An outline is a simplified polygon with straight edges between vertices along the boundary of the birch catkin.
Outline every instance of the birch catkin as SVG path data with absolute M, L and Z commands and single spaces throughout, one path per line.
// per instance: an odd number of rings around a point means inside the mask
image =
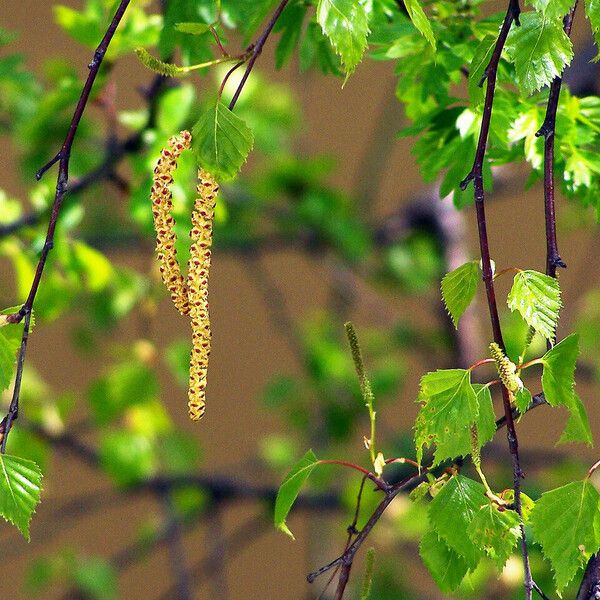
M 215 204 L 219 188 L 213 177 L 201 168 L 198 173 L 198 194 L 192 216 L 192 228 L 190 234 L 192 241 L 190 252 L 187 283 L 189 304 L 189 313 L 191 318 L 193 346 L 190 361 L 188 401 L 189 415 L 192 420 L 199 420 L 205 412 L 205 394 L 207 379 L 208 358 L 210 353 L 211 333 L 209 317 L 208 292 L 208 280 L 211 258 L 212 235 Z
M 157 235 L 156 247 L 162 280 L 169 291 L 175 305 L 181 314 L 190 316 L 191 320 L 193 345 L 190 360 L 188 400 L 189 415 L 192 420 L 199 420 L 205 413 L 205 396 L 211 339 L 208 298 L 208 280 L 211 257 L 213 222 L 216 199 L 219 188 L 212 175 L 201 169 L 198 172 L 198 196 L 195 201 L 192 219 L 190 258 L 188 264 L 187 283 L 183 278 L 176 253 L 172 198 L 170 187 L 180 154 L 191 146 L 191 133 L 183 131 L 178 135 L 171 137 L 168 142 L 168 147 L 163 149 L 155 169 L 151 194 L 154 223 Z
M 173 136 L 168 140 L 168 146 L 161 151 L 161 155 L 154 170 L 153 181 L 151 192 L 152 208 L 155 229 L 157 235 L 156 248 L 162 280 L 169 291 L 173 302 L 180 313 L 186 316 L 190 311 L 188 294 L 177 258 L 177 253 L 175 245 L 176 239 L 174 228 L 175 222 L 172 213 L 173 206 L 170 186 L 173 181 L 172 175 L 177 165 L 177 161 L 183 150 L 189 149 L 191 141 L 191 134 L 187 131 L 182 131 L 179 135 Z

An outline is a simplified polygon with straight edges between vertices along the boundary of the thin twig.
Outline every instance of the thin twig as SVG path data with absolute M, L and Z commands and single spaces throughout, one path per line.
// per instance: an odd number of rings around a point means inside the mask
M 319 576 L 333 569 L 340 568 L 340 575 L 336 592 L 335 600 L 341 600 L 349 578 L 350 572 L 355 555 L 387 508 L 398 494 L 402 492 L 407 492 L 426 479 L 426 469 L 421 473 L 408 478 L 388 488 L 383 499 L 372 514 L 366 524 L 351 544 L 347 546 L 341 555 L 329 563 L 310 573 L 307 577 L 307 582 L 312 583 Z M 533 399 L 526 412 L 546 403 L 543 394 L 537 394 Z M 496 420 L 496 431 L 502 429 L 507 423 L 506 416 Z M 511 417 L 518 416 L 516 408 L 511 413 Z M 532 580 L 532 590 L 535 585 Z
M 274 12 L 266 27 L 254 45 L 248 48 L 252 53 L 246 67 L 246 69 L 235 92 L 229 105 L 229 110 L 233 110 L 236 104 L 256 61 L 261 53 L 266 42 L 276 23 L 287 4 L 289 0 L 282 0 Z
M 41 280 L 48 255 L 54 244 L 54 236 L 61 207 L 68 186 L 70 154 L 78 127 L 89 100 L 93 85 L 109 45 L 120 23 L 131 0 L 121 0 L 119 5 L 102 39 L 95 52 L 92 60 L 88 66 L 89 72 L 73 115 L 67 134 L 60 151 L 37 173 L 37 179 L 41 178 L 46 171 L 58 161 L 59 165 L 55 196 L 45 241 L 30 290 L 26 301 L 19 311 L 10 317 L 10 322 L 17 323 L 25 317 L 25 321 L 17 363 L 16 381 L 13 396 L 9 410 L 5 418 L 0 425 L 2 437 L 1 452 L 5 452 L 6 442 L 12 426 L 18 415 L 20 387 L 24 365 L 31 312 Z
M 182 535 L 180 523 L 176 511 L 170 491 L 166 488 L 161 494 L 165 523 L 165 541 L 167 545 L 170 562 L 170 567 L 169 571 L 173 576 L 175 580 L 176 595 L 174 597 L 178 600 L 192 600 L 193 595 L 191 583 L 186 565 L 185 555 L 185 551 L 182 540 Z

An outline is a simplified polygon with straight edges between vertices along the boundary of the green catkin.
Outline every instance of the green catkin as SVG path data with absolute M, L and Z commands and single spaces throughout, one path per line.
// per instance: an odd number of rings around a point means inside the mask
M 523 388 L 523 384 L 520 378 L 517 374 L 517 367 L 504 353 L 498 344 L 492 342 L 489 346 L 492 358 L 496 361 L 496 366 L 501 380 L 504 385 L 510 392 L 514 394 L 518 392 Z

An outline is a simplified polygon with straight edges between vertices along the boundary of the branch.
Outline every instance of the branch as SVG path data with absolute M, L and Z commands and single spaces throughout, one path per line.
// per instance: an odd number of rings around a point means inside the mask
M 600 596 L 600 554 L 595 554 L 589 560 L 579 589 L 575 600 L 594 600 Z
M 408 492 L 415 488 L 419 483 L 426 480 L 426 474 L 423 472 L 387 488 L 383 499 L 376 508 L 363 528 L 352 543 L 346 546 L 345 551 L 338 557 L 329 563 L 310 573 L 307 577 L 307 582 L 312 583 L 318 577 L 334 568 L 341 567 L 336 593 L 335 600 L 342 600 L 349 577 L 355 555 L 394 498 L 402 492 Z M 526 412 L 546 403 L 544 396 L 541 392 L 534 397 Z M 502 429 L 507 423 L 506 415 L 496 421 L 496 431 Z M 514 406 L 511 412 L 511 420 L 519 414 Z M 535 583 L 531 580 L 531 589 L 535 589 Z M 441 469 L 446 465 L 440 465 Z
M 519 25 L 520 8 L 517 0 L 509 0 L 509 5 L 494 48 L 490 62 L 485 70 L 484 79 L 487 83 L 481 127 L 473 166 L 469 174 L 461 183 L 461 189 L 465 189 L 471 180 L 474 184 L 474 193 L 483 275 L 494 340 L 503 350 L 505 349 L 495 295 L 485 212 L 485 197 L 483 175 L 483 166 L 493 107 L 498 66 L 504 46 L 513 22 Z M 523 474 L 520 466 L 517 435 L 513 417 L 510 393 L 506 387 L 502 386 L 502 394 L 507 430 L 507 438 L 512 461 L 514 498 L 515 509 L 521 518 L 521 551 L 523 559 L 525 596 L 526 600 L 531 600 L 533 586 L 525 531 L 522 521 L 521 496 L 521 481 Z
M 0 424 L 1 452 L 5 451 L 7 439 L 13 423 L 18 417 L 20 386 L 24 365 L 31 313 L 35 299 L 41 280 L 48 255 L 54 244 L 54 235 L 62 203 L 68 187 L 70 154 L 76 133 L 80 122 L 89 100 L 92 88 L 109 45 L 120 23 L 129 4 L 130 0 L 121 0 L 110 24 L 95 52 L 91 62 L 88 66 L 89 72 L 73 115 L 67 134 L 60 151 L 44 166 L 38 172 L 36 176 L 39 180 L 47 170 L 58 161 L 59 165 L 55 196 L 45 241 L 27 300 L 20 310 L 9 318 L 11 323 L 17 323 L 25 318 L 21 344 L 17 361 L 16 381 L 9 411 Z
M 252 53 L 246 67 L 246 69 L 235 92 L 229 105 L 229 110 L 233 110 L 258 57 L 261 53 L 266 42 L 282 12 L 285 8 L 289 0 L 282 0 L 274 12 L 266 27 L 254 45 L 252 45 L 248 48 Z
M 165 76 L 157 75 L 148 87 L 142 91 L 148 103 L 149 112 L 146 126 L 140 131 L 118 142 L 111 143 L 105 154 L 104 160 L 97 166 L 82 176 L 72 180 L 68 190 L 69 194 L 65 201 L 86 190 L 93 184 L 106 180 L 111 180 L 115 175 L 115 168 L 126 155 L 136 153 L 142 148 L 145 130 L 153 127 L 156 119 L 156 101 L 168 80 Z M 0 225 L 0 240 L 26 227 L 37 225 L 50 211 L 50 208 L 26 214 L 12 222 L 4 225 Z
M 556 225 L 554 182 L 554 150 L 556 117 L 562 83 L 562 77 L 556 77 L 551 84 L 545 117 L 542 125 L 535 135 L 539 137 L 544 136 L 544 196 L 547 251 L 546 266 L 546 274 L 555 278 L 557 267 L 566 268 L 566 264 L 562 260 L 558 251 Z M 570 35 L 577 3 L 576 1 L 569 13 L 564 17 L 564 31 Z
M 163 504 L 165 523 L 165 541 L 167 545 L 170 562 L 170 570 L 175 580 L 176 592 L 176 598 L 179 600 L 191 600 L 193 596 L 191 584 L 186 566 L 185 551 L 182 541 L 182 534 L 181 527 L 171 495 L 169 491 L 165 490 L 161 495 Z
M 143 480 L 126 490 L 130 493 L 150 492 L 156 494 L 160 494 L 178 488 L 193 487 L 202 488 L 214 501 L 259 500 L 274 503 L 278 491 L 277 487 L 265 485 L 256 485 L 251 482 L 224 476 L 208 474 L 190 474 L 186 475 L 158 476 Z M 25 427 L 30 431 L 55 447 L 66 451 L 92 468 L 98 468 L 101 464 L 100 458 L 96 449 L 86 444 L 70 433 L 55 435 L 38 426 L 26 422 Z M 339 495 L 334 493 L 321 493 L 319 494 L 301 494 L 296 503 L 301 508 L 312 510 L 338 510 L 342 505 Z

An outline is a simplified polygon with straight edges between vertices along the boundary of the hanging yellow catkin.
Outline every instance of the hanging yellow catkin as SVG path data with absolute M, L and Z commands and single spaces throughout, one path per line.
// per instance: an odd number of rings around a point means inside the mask
M 169 291 L 173 302 L 180 313 L 186 316 L 190 311 L 188 294 L 177 258 L 176 244 L 176 235 L 174 229 L 175 222 L 172 214 L 173 206 L 170 186 L 173 181 L 172 175 L 177 165 L 177 161 L 182 152 L 190 147 L 191 141 L 191 134 L 187 131 L 183 131 L 178 135 L 172 136 L 168 141 L 168 146 L 161 151 L 161 155 L 154 170 L 153 181 L 151 191 L 152 209 L 155 229 L 157 235 L 156 248 L 162 280 Z
M 219 187 L 212 176 L 201 168 L 198 173 L 198 196 L 195 201 L 190 236 L 192 240 L 188 270 L 187 286 L 188 290 L 189 312 L 191 318 L 193 346 L 190 359 L 190 366 L 188 400 L 189 415 L 192 420 L 197 421 L 204 415 L 208 360 L 210 352 L 211 335 L 208 298 L 208 279 L 210 266 L 214 210 Z

